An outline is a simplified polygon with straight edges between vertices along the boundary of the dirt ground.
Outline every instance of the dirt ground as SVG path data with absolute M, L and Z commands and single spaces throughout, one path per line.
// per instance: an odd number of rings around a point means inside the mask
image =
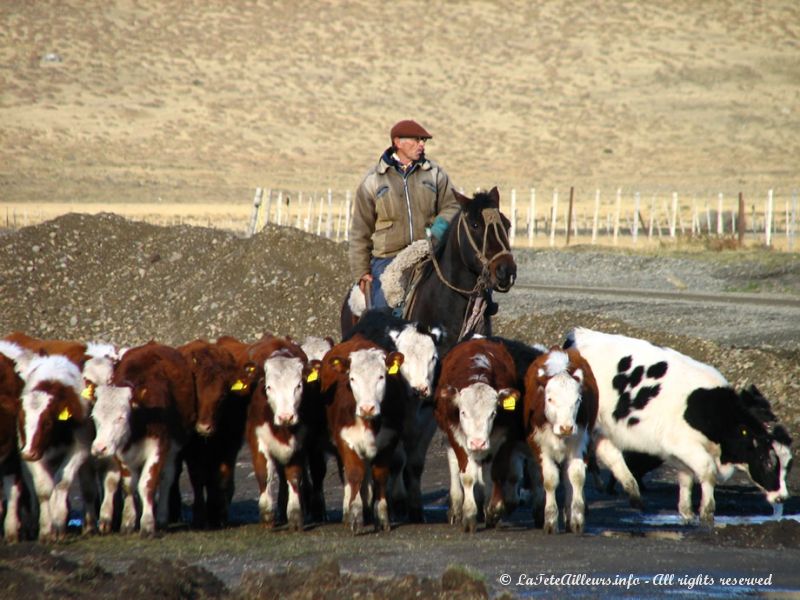
M 86 597 L 123 598 L 133 593 L 176 598 L 237 597 L 241 598 L 314 597 L 495 597 L 506 592 L 515 597 L 651 597 L 705 592 L 711 596 L 799 591 L 800 532 L 797 470 L 790 474 L 791 497 L 781 521 L 772 520 L 770 507 L 748 481 L 740 476 L 716 490 L 718 525 L 712 530 L 676 523 L 676 482 L 669 472 L 657 472 L 649 482 L 644 514 L 630 508 L 623 497 L 606 495 L 588 484 L 587 534 L 545 536 L 533 527 L 529 507 L 522 507 L 497 529 L 466 535 L 445 523 L 448 477 L 443 436 L 434 438 L 423 481 L 427 524 L 414 526 L 397 520 L 391 533 L 353 535 L 340 524 L 341 488 L 332 463 L 326 487 L 330 523 L 308 525 L 305 532 L 268 531 L 258 524 L 257 493 L 247 450 L 240 454 L 231 528 L 201 533 L 176 525 L 152 541 L 133 536 L 81 537 L 76 530 L 65 543 L 44 547 L 32 542 L 0 547 L 0 584 L 10 598 Z M 185 226 L 159 227 L 107 215 L 70 215 L 0 236 L 0 330 L 20 329 L 37 336 L 104 340 L 133 345 L 154 338 L 170 344 L 227 334 L 250 340 L 268 330 L 301 338 L 308 334 L 337 336 L 339 305 L 347 286 L 344 246 L 288 228 L 271 227 L 249 239 L 220 230 Z M 758 383 L 791 433 L 800 431 L 798 387 L 800 380 L 800 305 L 797 301 L 800 267 L 797 256 L 767 251 L 656 254 L 579 248 L 557 251 L 517 251 L 518 288 L 500 296 L 496 332 L 529 342 L 557 343 L 568 328 L 579 325 L 636 335 L 673 347 L 718 366 L 736 386 Z M 629 297 L 628 289 L 674 291 L 677 281 L 681 290 L 719 295 L 718 299 L 690 305 L 678 295 L 672 300 Z M 525 289 L 534 284 L 604 286 L 618 295 Z M 182 488 L 187 518 L 192 495 L 185 479 Z M 729 301 L 745 297 L 769 302 L 765 305 Z

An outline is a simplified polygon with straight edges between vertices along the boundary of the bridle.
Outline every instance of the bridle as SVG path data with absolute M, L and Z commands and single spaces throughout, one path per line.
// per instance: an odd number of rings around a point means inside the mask
M 479 248 L 469 231 L 468 225 L 463 211 L 461 212 L 457 225 L 457 235 L 462 262 L 469 264 L 463 254 L 463 245 L 461 241 L 462 229 L 481 266 L 481 271 L 477 278 L 475 286 L 470 290 L 460 288 L 452 284 L 447 280 L 442 272 L 431 243 L 431 258 L 436 272 L 441 282 L 454 291 L 472 297 L 479 295 L 491 288 L 491 265 L 499 258 L 506 255 L 512 255 L 506 230 L 503 224 L 501 214 L 498 208 L 483 208 L 481 214 L 485 225 L 481 248 Z M 502 249 L 488 258 L 487 254 L 488 236 L 490 228 L 494 231 L 496 237 Z

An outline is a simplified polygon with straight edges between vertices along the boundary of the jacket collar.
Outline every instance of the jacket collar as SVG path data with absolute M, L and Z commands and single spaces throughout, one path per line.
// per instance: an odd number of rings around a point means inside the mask
M 390 147 L 385 150 L 380 159 L 377 168 L 377 172 L 382 175 L 386 173 L 390 168 L 394 168 L 402 173 L 402 170 L 393 156 L 393 148 Z M 431 168 L 431 164 L 424 154 L 421 158 L 413 163 L 411 169 L 413 170 L 417 167 L 423 170 L 428 170 Z

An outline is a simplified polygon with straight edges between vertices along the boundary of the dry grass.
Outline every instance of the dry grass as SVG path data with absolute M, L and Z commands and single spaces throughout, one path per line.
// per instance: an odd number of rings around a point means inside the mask
M 796 158 L 800 153 L 800 62 L 800 4 L 787 0 L 759 4 L 734 1 L 650 3 L 595 2 L 445 2 L 397 1 L 390 20 L 383 5 L 361 1 L 216 3 L 187 0 L 112 3 L 7 2 L 0 5 L 0 61 L 0 203 L 95 202 L 123 211 L 116 203 L 172 203 L 249 204 L 256 186 L 300 192 L 352 189 L 388 142 L 387 130 L 397 118 L 416 117 L 436 135 L 429 149 L 464 190 L 499 185 L 506 198 L 510 189 L 579 190 L 579 203 L 588 201 L 598 186 L 609 199 L 617 188 L 664 196 L 674 190 L 701 198 L 744 191 L 747 199 L 762 199 L 770 187 L 786 199 L 798 182 Z M 56 52 L 60 63 L 43 59 Z

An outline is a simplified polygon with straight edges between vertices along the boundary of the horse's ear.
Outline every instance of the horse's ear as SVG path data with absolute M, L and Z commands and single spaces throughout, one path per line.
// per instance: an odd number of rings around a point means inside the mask
M 466 209 L 466 208 L 472 199 L 462 194 L 458 191 L 454 189 L 453 192 L 456 199 L 458 201 L 462 208 Z
M 490 190 L 489 195 L 493 203 L 495 203 L 499 208 L 500 197 L 498 188 L 495 186 Z

